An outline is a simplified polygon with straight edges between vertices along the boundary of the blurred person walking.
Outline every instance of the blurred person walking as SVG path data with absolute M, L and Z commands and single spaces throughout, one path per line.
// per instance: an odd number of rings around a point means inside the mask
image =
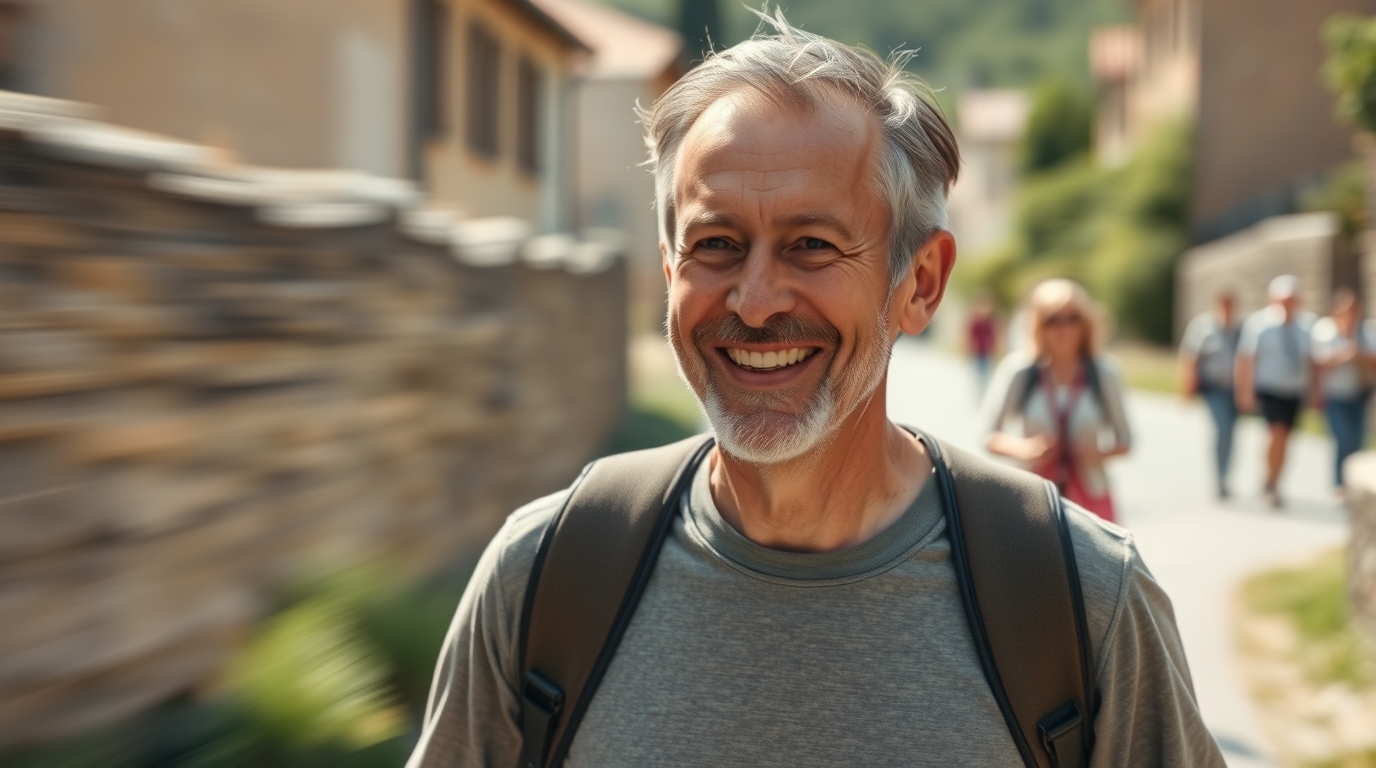
M 444 643 L 412 768 L 787 765 L 1027 766 L 1224 766 L 1218 747 L 1202 721 L 1169 600 L 1143 563 L 1130 535 L 1060 498 L 1050 483 L 895 424 L 887 415 L 888 368 L 895 340 L 927 327 L 943 298 L 956 256 L 954 237 L 945 229 L 947 196 L 960 166 L 954 136 L 928 92 L 905 73 L 902 55 L 889 59 L 794 29 L 776 12 L 751 40 L 709 55 L 660 97 L 645 121 L 656 184 L 670 346 L 715 432 L 656 449 L 598 459 L 569 487 L 512 513 L 476 566 Z
M 980 395 L 986 390 L 997 345 L 997 332 L 993 301 L 987 291 L 979 291 L 973 300 L 967 324 L 967 348 L 974 364 Z
M 1329 315 L 1316 321 L 1311 332 L 1312 356 L 1318 381 L 1316 402 L 1323 408 L 1335 445 L 1334 485 L 1340 494 L 1344 486 L 1343 461 L 1361 448 L 1365 441 L 1367 407 L 1371 390 L 1371 374 L 1376 358 L 1376 323 L 1361 318 L 1361 306 L 1351 288 L 1339 288 L 1334 294 Z
M 1277 485 L 1285 463 L 1289 437 L 1297 420 L 1310 385 L 1310 334 L 1314 321 L 1313 315 L 1298 308 L 1300 282 L 1294 275 L 1282 275 L 1273 279 L 1268 287 L 1268 306 L 1252 314 L 1243 324 L 1236 357 L 1234 382 L 1236 403 L 1240 412 L 1251 413 L 1259 409 L 1268 426 L 1269 438 L 1263 491 L 1272 506 L 1278 508 L 1284 504 Z
M 1110 522 L 1116 517 L 1104 461 L 1130 451 L 1131 437 L 1122 396 L 1123 385 L 1116 369 L 1101 353 L 1107 326 L 1100 309 L 1081 285 L 1061 278 L 1040 283 L 1028 297 L 1024 323 L 1029 330 L 1027 351 L 1010 353 L 1000 364 L 987 395 L 985 409 L 990 432 L 986 445 L 992 453 L 1018 460 L 1023 466 L 1054 482 L 1064 496 Z
M 1186 397 L 1200 396 L 1206 404 L 1215 427 L 1215 444 L 1216 491 L 1219 498 L 1227 498 L 1229 494 L 1228 480 L 1237 412 L 1233 383 L 1236 353 L 1241 331 L 1235 315 L 1235 297 L 1231 291 L 1222 291 L 1217 296 L 1214 310 L 1197 315 L 1186 328 L 1179 351 L 1182 394 Z

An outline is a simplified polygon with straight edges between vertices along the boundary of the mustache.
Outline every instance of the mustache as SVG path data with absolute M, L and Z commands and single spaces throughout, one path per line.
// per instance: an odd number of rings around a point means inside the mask
M 789 314 L 771 316 L 761 327 L 753 327 L 746 324 L 734 313 L 720 319 L 700 324 L 693 332 L 694 342 L 701 346 L 710 342 L 748 344 L 791 344 L 800 345 L 805 342 L 829 342 L 834 345 L 840 345 L 840 333 L 835 327 L 822 321 L 808 319 Z

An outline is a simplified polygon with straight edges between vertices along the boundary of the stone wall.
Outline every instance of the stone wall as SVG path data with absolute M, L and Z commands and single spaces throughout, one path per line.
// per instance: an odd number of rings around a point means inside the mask
M 1348 556 L 1349 577 L 1348 581 L 1352 608 L 1359 623 L 1372 643 L 1376 643 L 1376 452 L 1361 452 L 1347 459 L 1344 468 L 1345 481 L 1351 519 L 1351 534 Z
M 1182 259 L 1176 273 L 1175 333 L 1178 338 L 1193 317 L 1213 308 L 1218 292 L 1228 288 L 1236 297 L 1238 311 L 1242 317 L 1266 305 L 1268 283 L 1279 274 L 1294 274 L 1301 280 L 1301 303 L 1304 308 L 1319 315 L 1326 314 L 1332 290 L 1340 284 L 1359 289 L 1358 257 L 1343 242 L 1336 217 L 1328 212 L 1273 217 L 1240 232 L 1190 249 Z
M 606 247 L 561 236 L 529 239 L 518 220 L 461 222 L 423 205 L 405 185 L 351 174 L 290 173 L 228 165 L 197 147 L 90 123 L 76 107 L 0 93 L 0 617 L 0 746 L 42 741 L 123 716 L 194 686 L 213 672 L 284 581 L 316 567 L 384 557 L 420 575 L 472 554 L 516 505 L 565 485 L 608 437 L 623 411 L 625 396 L 625 272 L 620 258 Z

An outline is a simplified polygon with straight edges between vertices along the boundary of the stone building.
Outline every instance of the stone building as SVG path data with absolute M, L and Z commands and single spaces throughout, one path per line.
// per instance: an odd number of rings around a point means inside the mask
M 1351 130 L 1335 121 L 1333 96 L 1319 77 L 1325 54 L 1320 33 L 1324 21 L 1336 13 L 1376 14 L 1376 0 L 1135 0 L 1136 24 L 1097 29 L 1091 39 L 1091 69 L 1099 86 L 1096 151 L 1102 161 L 1120 165 L 1165 122 L 1188 119 L 1193 127 L 1191 198 L 1187 218 L 1193 242 L 1209 245 L 1189 251 L 1176 275 L 1176 331 L 1181 332 L 1192 315 L 1211 303 L 1220 277 L 1238 294 L 1243 312 L 1259 308 L 1267 282 L 1282 270 L 1306 275 L 1313 290 L 1308 297 L 1313 309 L 1325 309 L 1330 290 L 1341 285 L 1360 287 L 1358 255 L 1337 229 L 1311 217 L 1271 219 L 1299 214 L 1302 195 L 1355 155 Z M 1313 264 L 1294 264 L 1295 254 L 1312 254 Z
M 0 5 L 0 67 L 13 89 L 98 105 L 111 122 L 227 149 L 244 162 L 282 167 L 351 169 L 421 182 L 431 198 L 473 217 L 514 216 L 531 224 L 538 233 L 566 230 L 575 224 L 571 106 L 572 81 L 587 46 L 527 0 L 196 0 L 5 0 Z M 5 66 L 7 29 L 16 42 Z
M 532 0 L 542 9 L 589 46 L 592 52 L 575 85 L 578 215 L 580 227 L 614 228 L 623 234 L 631 281 L 632 323 L 640 330 L 662 327 L 665 304 L 665 284 L 659 254 L 657 224 L 650 205 L 654 198 L 653 180 L 643 164 L 646 156 L 641 126 L 635 112 L 637 104 L 647 107 L 681 75 L 683 40 L 677 33 L 591 0 Z
M 1091 40 L 1091 66 L 1100 88 L 1097 149 L 1102 158 L 1117 163 L 1150 135 L 1156 126 L 1171 119 L 1190 119 L 1194 122 L 1195 143 L 1190 224 L 1195 242 L 1203 242 L 1241 230 L 1270 216 L 1296 212 L 1300 191 L 1352 156 L 1351 131 L 1335 123 L 1334 98 L 1318 76 L 1325 55 L 1319 31 L 1324 21 L 1335 13 L 1376 13 L 1376 0 L 1136 0 L 1136 25 L 1098 29 Z
M 432 208 L 410 183 L 356 173 L 228 164 L 216 149 L 96 121 L 83 105 L 0 91 L 0 614 L 11 619 L 0 625 L 0 750 L 62 738 L 206 685 L 286 582 L 319 568 L 382 560 L 415 577 L 460 563 L 483 545 L 514 507 L 568 483 L 607 440 L 624 412 L 626 387 L 625 271 L 618 253 L 605 243 L 552 235 L 528 239 L 498 219 L 456 219 L 450 210 Z
M 960 244 L 962 255 L 980 255 L 1001 242 L 1011 229 L 1017 178 L 1017 150 L 1026 128 L 1031 106 L 1027 93 L 1016 90 L 967 90 L 960 95 L 956 110 L 958 138 L 963 164 L 960 176 L 952 190 L 949 205 L 950 228 Z

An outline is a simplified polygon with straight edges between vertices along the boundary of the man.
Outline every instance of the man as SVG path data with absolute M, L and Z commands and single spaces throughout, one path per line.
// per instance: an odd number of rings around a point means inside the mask
M 1237 352 L 1235 376 L 1235 398 L 1240 411 L 1250 413 L 1259 408 L 1267 424 L 1269 438 L 1266 460 L 1264 493 L 1272 507 L 1280 508 L 1284 503 L 1277 487 L 1286 457 L 1289 436 L 1296 422 L 1309 387 L 1310 377 L 1310 332 L 1314 319 L 1312 314 L 1298 310 L 1299 281 L 1294 275 L 1282 275 L 1273 279 L 1268 287 L 1269 305 L 1253 314 L 1243 323 Z
M 719 442 L 695 472 L 632 617 L 567 752 L 566 766 L 880 765 L 1005 766 L 1024 764 L 984 674 L 962 608 L 930 449 L 885 416 L 886 368 L 897 335 L 922 331 L 940 303 L 956 256 L 953 238 L 944 228 L 946 195 L 960 162 L 951 131 L 925 94 L 892 61 L 793 29 L 776 14 L 777 35 L 757 37 L 706 59 L 660 98 L 647 120 L 669 294 L 668 335 L 684 376 L 703 405 Z M 1223 766 L 1216 747 L 1200 720 L 1168 600 L 1138 558 L 1129 534 L 1072 507 L 1069 514 L 1087 613 L 1098 705 L 1093 765 Z M 409 766 L 515 766 L 524 736 L 522 704 L 520 635 L 523 595 L 542 536 L 569 494 L 563 491 L 519 509 L 492 542 L 472 578 L 444 647 L 421 740 Z
M 1216 492 L 1221 500 L 1229 497 L 1228 479 L 1237 409 L 1234 394 L 1233 375 L 1240 330 L 1235 317 L 1235 300 L 1231 291 L 1224 290 L 1217 295 L 1215 310 L 1197 315 L 1187 327 L 1180 346 L 1181 384 L 1182 394 L 1186 397 L 1200 396 L 1205 402 L 1215 426 L 1215 442 Z

